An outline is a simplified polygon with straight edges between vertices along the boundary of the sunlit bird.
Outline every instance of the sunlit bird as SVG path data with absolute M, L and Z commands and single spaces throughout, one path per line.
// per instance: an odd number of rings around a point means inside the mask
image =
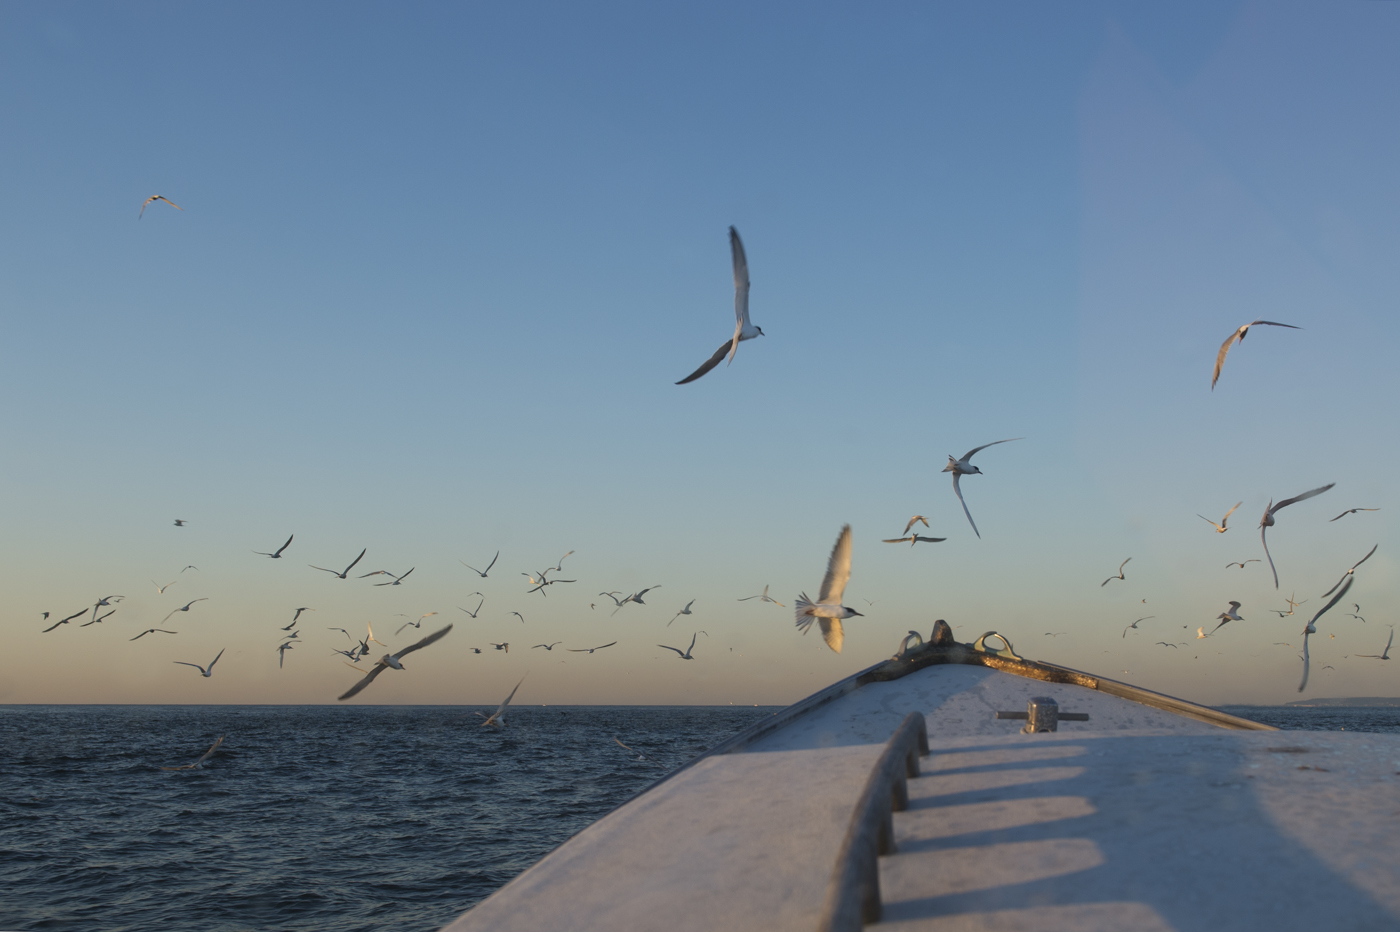
M 980 532 L 972 519 L 960 489 L 960 477 L 964 475 L 982 474 L 981 470 L 970 463 L 970 459 L 978 452 L 990 446 L 1024 438 L 1009 438 L 1005 440 L 992 442 L 972 449 L 960 459 L 956 459 L 950 454 L 948 458 L 948 464 L 941 472 L 953 472 L 953 484 L 955 492 L 962 506 L 966 517 L 980 540 Z
M 160 585 L 153 580 L 152 579 L 152 584 L 157 590 L 158 594 L 163 594 L 166 589 L 175 584 L 175 582 L 170 583 L 163 586 Z
M 1217 524 L 1204 516 L 1198 513 L 1198 516 L 1210 523 L 1218 533 L 1223 533 L 1228 530 L 1227 525 L 1228 519 L 1232 513 L 1242 505 L 1242 500 L 1234 506 L 1226 513 L 1221 522 Z
M 827 645 L 835 652 L 841 653 L 844 634 L 842 620 L 851 617 L 863 617 L 862 613 L 841 604 L 851 571 L 852 547 L 852 534 L 849 524 L 843 526 L 829 558 L 827 570 L 816 603 L 811 602 L 804 591 L 795 602 L 795 624 L 806 635 L 814 620 L 818 622 Z
M 1272 571 L 1276 590 L 1278 586 L 1278 580 L 1277 573 L 1267 546 L 1266 533 L 1267 528 L 1275 524 L 1274 515 L 1283 508 L 1295 503 L 1306 500 L 1327 491 L 1336 484 L 1333 482 L 1282 501 L 1275 505 L 1271 499 L 1261 520 L 1260 526 L 1262 543 Z
M 203 678 L 207 678 L 211 677 L 214 666 L 224 651 L 222 648 L 219 653 L 210 663 L 207 668 L 194 663 L 175 661 L 174 664 L 191 666 L 199 670 Z
M 405 669 L 401 662 L 402 658 L 415 651 L 430 645 L 445 636 L 454 626 L 450 624 L 448 626 L 423 638 L 417 642 L 392 654 L 386 654 L 377 661 L 375 667 L 357 683 L 339 697 L 337 701 L 344 701 L 356 695 L 369 685 L 376 677 L 386 669 L 392 668 L 398 670 Z
M 138 220 L 143 217 L 144 211 L 149 204 L 155 201 L 161 201 L 166 203 L 178 210 L 183 211 L 183 208 L 161 195 L 154 195 L 146 199 L 143 203 L 138 214 Z M 177 521 L 177 526 L 183 523 Z
M 1217 381 L 1224 362 L 1231 346 L 1236 342 L 1242 342 L 1251 326 L 1264 325 L 1283 327 L 1291 329 L 1303 329 L 1296 326 L 1258 319 L 1240 327 L 1229 336 L 1220 347 L 1215 364 L 1211 385 L 1212 391 Z
M 730 226 L 729 230 L 735 291 L 735 305 L 736 327 L 733 336 L 718 348 L 711 357 L 690 375 L 675 384 L 681 385 L 699 379 L 718 365 L 727 355 L 731 364 L 740 342 L 764 335 L 762 329 L 750 323 L 749 302 L 750 283 L 745 251 L 739 235 L 734 227 Z
M 495 713 L 487 716 L 480 712 L 476 713 L 486 720 L 482 722 L 481 727 L 488 727 L 503 728 L 507 725 L 506 718 L 509 705 L 525 677 L 522 677 L 507 697 L 499 706 Z
M 1213 634 L 1230 621 L 1243 620 L 1243 616 L 1238 614 L 1238 610 L 1241 606 L 1241 603 L 1237 601 L 1229 601 L 1229 609 L 1218 616 L 1219 622 L 1216 627 L 1210 634 Z

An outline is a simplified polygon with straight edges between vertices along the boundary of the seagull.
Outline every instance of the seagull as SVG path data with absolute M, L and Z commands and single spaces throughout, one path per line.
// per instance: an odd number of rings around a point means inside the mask
M 88 610 L 86 607 L 84 609 L 57 622 L 48 628 L 44 629 L 41 633 L 47 633 L 55 629 L 59 626 L 68 623 L 77 618 L 87 614 Z
M 363 643 L 367 644 L 371 642 L 379 644 L 386 647 L 388 646 L 376 640 L 372 631 L 372 624 L 367 622 L 368 639 Z M 368 649 L 366 645 L 366 653 Z
M 602 592 L 598 594 L 601 596 L 606 596 L 613 600 L 618 607 L 622 605 L 624 601 L 630 600 L 631 596 L 628 596 L 624 599 L 618 600 L 616 593 L 620 591 L 614 591 L 610 592 Z
M 255 554 L 268 556 L 273 559 L 280 559 L 283 552 L 289 546 L 293 539 L 294 535 L 288 537 L 288 539 L 283 545 L 274 552 L 254 552 Z
M 96 618 L 98 609 L 102 607 L 109 607 L 114 601 L 120 601 L 126 597 L 118 595 L 110 595 L 99 599 L 92 608 L 94 619 Z
M 404 670 L 401 659 L 408 654 L 431 644 L 445 636 L 454 626 L 450 624 L 444 628 L 393 654 L 384 654 L 367 675 L 338 698 L 340 702 L 353 697 L 370 684 L 384 670 L 389 668 Z
M 509 651 L 509 646 L 510 646 L 508 642 L 502 643 L 497 643 L 491 642 L 493 647 L 498 651 L 503 650 L 508 653 Z
M 1261 520 L 1260 526 L 1262 542 L 1273 573 L 1276 590 L 1278 586 L 1277 573 L 1267 547 L 1267 541 L 1265 535 L 1267 527 L 1275 525 L 1274 513 L 1291 504 L 1311 498 L 1328 490 L 1334 486 L 1334 482 L 1280 502 L 1276 506 L 1271 499 Z M 1222 349 L 1222 360 L 1224 350 Z
M 315 609 L 307 607 L 300 607 L 295 610 L 293 622 L 294 625 L 304 611 L 314 611 Z
M 475 619 L 480 611 L 482 604 L 484 604 L 484 595 L 479 602 L 477 610 L 473 611 L 458 607 L 462 611 L 468 614 Z
M 507 613 L 514 615 L 520 619 L 522 623 L 525 623 L 525 619 L 521 613 L 514 611 Z
M 769 590 L 769 586 L 765 585 L 764 591 L 759 595 L 739 599 L 738 601 L 745 601 L 757 598 L 765 602 L 769 602 L 777 605 L 780 607 L 786 607 L 782 604 L 768 595 Z
M 646 604 L 641 597 L 653 589 L 662 587 L 658 585 L 641 590 L 625 598 L 618 602 L 613 615 L 622 607 L 629 602 L 641 605 Z
M 190 569 L 194 569 L 199 572 L 199 567 L 192 565 L 187 565 L 180 571 L 182 573 L 186 570 Z
M 562 561 L 566 558 L 574 553 L 576 551 L 571 550 L 561 557 L 559 559 L 554 567 L 554 571 L 558 572 L 562 571 Z
M 615 736 L 614 740 L 617 745 L 632 753 L 638 753 L 636 760 L 645 762 L 646 758 L 634 749 L 624 744 Z
M 1179 646 L 1173 643 L 1163 642 L 1156 642 L 1154 646 L 1158 645 L 1170 647 L 1175 649 Z
M 1239 561 L 1228 563 L 1225 568 L 1230 568 L 1236 566 L 1240 567 L 1241 569 L 1245 568 L 1246 564 L 1250 562 L 1263 562 L 1256 559 L 1251 559 L 1240 562 Z
M 1392 626 L 1389 638 L 1382 655 L 1353 655 L 1357 657 L 1364 658 L 1387 660 L 1389 659 L 1388 654 L 1389 650 L 1393 643 L 1394 631 Z
M 173 610 L 163 619 L 163 623 L 166 621 L 177 612 L 186 612 L 190 611 L 191 607 L 199 601 L 204 601 L 209 599 L 205 596 L 204 598 L 196 599 L 188 603 L 184 606 Z
M 1296 326 L 1258 319 L 1240 327 L 1227 338 L 1221 346 L 1217 356 L 1211 384 L 1212 391 L 1218 379 L 1227 354 L 1233 343 L 1237 341 L 1243 341 L 1250 327 L 1258 325 L 1278 326 L 1293 329 L 1303 329 Z
M 1202 639 L 1210 636 L 1206 634 L 1203 627 L 1199 627 L 1197 632 L 1196 639 Z
M 477 573 L 483 578 L 487 578 L 487 575 L 499 556 L 499 549 L 488 566 L 485 571 L 479 570 L 466 564 L 459 559 L 459 562 L 466 567 Z
M 144 211 L 149 204 L 155 201 L 162 201 L 179 210 L 183 211 L 183 208 L 161 195 L 155 195 L 145 199 L 138 215 L 138 220 L 142 218 Z M 181 525 L 183 522 L 177 521 L 177 525 Z
M 145 631 L 128 640 L 133 641 L 139 639 L 147 634 L 160 632 L 161 633 L 177 634 L 178 632 L 162 629 L 152 628 Z
M 161 586 L 152 580 L 152 584 L 157 590 L 158 594 L 163 594 L 166 589 L 167 589 L 176 582 L 173 582 L 164 586 Z M 47 618 L 47 612 L 46 615 Z
M 309 565 L 313 568 L 323 571 L 329 572 L 341 579 L 347 579 L 349 571 L 361 560 L 368 548 L 365 548 L 345 570 L 338 573 L 333 570 Z
M 420 616 L 418 620 L 408 622 L 403 625 L 396 631 L 396 635 L 400 633 L 407 627 L 412 626 L 416 629 L 421 629 L 421 622 L 428 617 L 434 616 L 438 614 L 437 612 L 430 612 Z
M 216 741 L 198 760 L 193 763 L 176 767 L 165 767 L 159 768 L 165 771 L 178 771 L 192 769 L 201 769 L 202 765 L 220 746 L 223 742 L 225 736 L 221 735 Z
M 1218 533 L 1225 533 L 1228 529 L 1226 525 L 1231 514 L 1243 504 L 1241 500 L 1226 513 L 1221 522 L 1217 524 L 1204 516 L 1198 513 L 1198 516 L 1210 523 Z
M 542 647 L 548 651 L 552 651 L 552 648 L 558 644 L 563 642 L 557 641 L 549 644 L 540 644 L 534 645 L 532 649 Z
M 290 640 L 280 645 L 277 649 L 279 653 L 279 670 L 283 665 L 284 655 L 287 650 L 293 649 L 294 646 Z
M 180 665 L 188 665 L 200 670 L 202 676 L 208 678 L 211 676 L 214 666 L 224 651 L 223 648 L 209 665 L 205 668 L 197 664 L 177 661 L 172 663 Z
M 99 623 L 103 621 L 111 615 L 115 613 L 116 609 L 113 609 L 99 617 L 95 617 L 90 621 L 79 626 L 84 627 Z
M 1230 601 L 1228 610 L 1218 616 L 1219 622 L 1216 628 L 1212 630 L 1212 634 L 1231 621 L 1238 620 L 1245 620 L 1237 613 L 1242 604 L 1237 601 Z
M 946 540 L 946 538 L 938 538 L 922 536 L 916 534 L 895 539 L 883 539 L 882 542 L 891 543 L 897 543 L 910 542 L 911 546 L 915 546 L 918 542 L 941 542 Z
M 297 632 L 293 632 L 292 634 L 285 637 L 285 640 L 289 642 L 294 639 L 299 639 L 299 631 Z
M 1316 632 L 1315 622 L 1324 614 L 1333 607 L 1346 595 L 1354 581 L 1355 577 L 1349 571 L 1343 578 L 1339 589 L 1330 601 L 1321 608 L 1306 625 L 1303 631 L 1303 674 L 1297 692 L 1303 692 L 1308 682 L 1310 661 L 1309 648 L 1309 636 Z
M 597 650 L 612 646 L 619 642 L 615 641 L 598 647 L 586 649 L 567 649 L 571 652 L 583 652 L 592 653 Z
M 347 650 L 333 649 L 333 653 L 340 654 L 349 658 L 352 664 L 358 661 L 360 655 L 357 646 Z
M 684 660 L 690 660 L 694 659 L 691 653 L 699 633 L 693 634 L 691 645 L 683 652 L 677 648 L 671 647 L 664 645 L 657 646 L 674 651 Z
M 843 641 L 842 619 L 855 616 L 863 617 L 860 612 L 840 604 L 850 575 L 852 542 L 851 528 L 848 524 L 843 526 L 829 558 L 828 567 L 816 603 L 812 603 L 804 591 L 795 604 L 796 625 L 806 634 L 814 620 L 818 620 L 826 643 L 835 652 L 840 653 Z
M 1063 634 L 1067 634 L 1069 632 L 1045 632 L 1044 636 L 1056 637 Z
M 1130 629 L 1136 630 L 1139 623 L 1144 620 L 1149 620 L 1155 618 L 1155 616 L 1146 616 L 1139 619 L 1132 623 L 1124 629 L 1122 636 L 1124 639 L 1126 636 L 1126 631 Z
M 469 648 L 476 654 L 481 654 L 482 652 L 480 648 L 471 647 L 473 648 Z
M 1356 569 L 1368 559 L 1378 548 L 1378 543 L 1359 561 L 1350 568 L 1343 576 L 1336 585 L 1323 594 L 1323 598 L 1329 595 L 1341 585 L 1348 577 L 1352 577 Z
M 702 377 L 718 365 L 727 354 L 731 364 L 740 342 L 764 335 L 762 329 L 751 324 L 749 312 L 749 299 L 750 283 L 745 252 L 739 235 L 734 227 L 730 225 L 729 232 L 734 276 L 736 328 L 732 337 L 719 347 L 709 360 L 688 376 L 675 384 L 679 385 L 686 384 Z
M 1101 584 L 1101 588 L 1106 586 L 1107 582 L 1115 579 L 1124 580 L 1123 568 L 1125 567 L 1126 563 L 1131 561 L 1131 556 L 1121 563 L 1119 570 L 1116 575 L 1111 576 L 1102 583 Z
M 688 603 L 669 621 L 667 627 L 682 615 L 688 615 L 692 614 L 691 607 L 696 600 L 694 598 Z
M 328 627 L 327 630 L 339 630 L 346 635 L 347 639 L 354 640 L 346 629 L 339 627 Z
M 1379 508 L 1353 508 L 1343 512 L 1333 519 L 1329 519 L 1329 523 L 1334 522 L 1347 515 L 1363 511 L 1375 511 L 1382 510 Z
M 941 471 L 953 473 L 953 483 L 955 492 L 974 531 L 980 540 L 980 534 L 968 510 L 960 490 L 959 480 L 961 475 L 982 474 L 980 469 L 970 464 L 971 457 L 981 450 L 990 446 L 1024 438 L 1009 438 L 1005 440 L 997 441 L 974 448 L 957 461 L 950 453 L 948 465 Z
M 174 519 L 174 526 L 179 527 L 185 527 L 187 523 L 185 519 Z
M 905 528 L 901 533 L 907 536 L 911 529 L 917 523 L 921 522 L 926 528 L 930 527 L 929 523 L 925 516 L 919 515 L 914 515 L 908 521 Z
M 487 727 L 504 728 L 506 724 L 506 714 L 509 705 L 519 687 L 523 682 L 524 676 L 492 715 L 486 716 L 480 712 L 476 713 L 485 719 L 480 727 Z
M 414 567 L 400 576 L 396 576 L 388 571 L 381 570 L 361 575 L 359 578 L 365 578 L 375 575 L 388 575 L 392 577 L 393 581 L 388 583 L 373 584 L 376 586 L 396 586 L 401 584 L 402 580 L 408 576 L 417 567 Z

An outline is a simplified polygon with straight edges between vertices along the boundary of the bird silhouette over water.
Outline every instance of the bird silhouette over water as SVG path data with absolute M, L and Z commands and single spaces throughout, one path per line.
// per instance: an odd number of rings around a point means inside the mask
M 394 653 L 383 655 L 367 675 L 338 698 L 338 701 L 343 701 L 352 697 L 364 689 L 381 673 L 386 669 L 403 670 L 402 658 L 415 651 L 431 645 L 445 636 L 452 630 L 453 625 L 449 625 Z

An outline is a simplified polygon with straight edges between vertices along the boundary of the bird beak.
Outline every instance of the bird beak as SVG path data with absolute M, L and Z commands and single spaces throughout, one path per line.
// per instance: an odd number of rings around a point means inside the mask
M 853 615 L 856 616 L 864 617 L 862 613 L 857 612 L 859 611 L 851 610 Z

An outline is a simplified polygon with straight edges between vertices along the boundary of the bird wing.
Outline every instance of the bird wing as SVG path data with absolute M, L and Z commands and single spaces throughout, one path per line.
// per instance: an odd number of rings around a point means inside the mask
M 373 669 L 358 682 L 342 695 L 338 697 L 338 701 L 344 701 L 356 695 L 369 685 L 383 670 L 388 668 L 386 664 L 381 663 L 376 665 Z
M 994 445 L 1015 440 L 1024 439 L 1022 438 L 1008 438 L 1008 439 L 996 441 L 976 447 L 967 453 L 962 459 L 964 462 L 968 460 L 979 451 L 988 447 Z
M 1222 520 L 1221 527 L 1225 525 L 1229 517 L 1236 509 L 1242 505 L 1242 500 L 1241 502 L 1237 502 L 1236 506 L 1232 507 L 1226 514 Z
M 1132 558 L 1131 557 L 1124 560 L 1122 564 L 1120 564 L 1120 568 L 1119 573 L 1121 574 L 1123 569 L 1128 561 L 1129 563 Z
M 882 542 L 891 543 L 899 543 L 908 542 L 912 539 L 909 537 L 904 537 L 896 539 L 882 539 Z
M 852 535 L 849 524 L 843 526 L 829 558 L 828 568 L 822 584 L 819 596 L 819 602 L 825 603 L 834 602 L 840 604 L 849 579 L 851 570 Z
M 694 381 L 706 374 L 718 365 L 733 348 L 737 347 L 738 328 L 736 328 L 736 334 L 719 347 L 711 357 L 692 373 L 674 384 L 681 385 Z
M 946 540 L 946 538 L 938 538 L 915 535 L 913 540 L 916 542 L 922 541 L 923 542 L 942 542 Z
M 1301 680 L 1298 688 L 1298 692 L 1303 692 L 1307 684 L 1310 670 L 1309 639 L 1308 633 L 1305 630 L 1303 638 L 1302 656 L 1303 662 L 1303 671 Z
M 499 557 L 499 549 L 493 557 L 493 559 L 486 569 L 486 570 L 482 572 L 483 577 L 485 577 Z
M 1220 347 L 1215 364 L 1211 385 L 1212 391 L 1218 379 L 1224 362 L 1231 346 L 1236 340 L 1240 339 L 1247 328 L 1247 325 L 1233 332 Z
M 1261 523 L 1260 529 L 1261 531 L 1261 540 L 1274 578 L 1276 590 L 1278 587 L 1278 580 L 1277 573 L 1267 546 L 1266 534 L 1267 526 Z
M 204 668 L 197 664 L 177 661 L 173 663 L 181 665 L 188 665 L 200 670 L 203 672 Z
M 290 535 L 286 543 L 279 548 L 274 555 L 275 556 L 279 555 L 289 546 L 293 539 L 294 535 Z
M 964 510 L 966 516 L 976 535 L 980 538 L 980 534 L 974 522 L 966 505 L 960 490 L 959 478 L 960 474 L 956 471 L 953 471 L 953 483 L 956 494 Z
M 729 230 L 732 256 L 735 291 L 735 305 L 736 321 L 739 330 L 751 325 L 749 313 L 749 299 L 750 283 L 745 250 L 739 235 L 734 227 L 730 226 Z
M 698 632 L 693 634 L 692 641 L 690 645 L 687 649 L 686 654 L 688 654 L 692 651 L 698 637 Z M 1393 636 L 1393 628 L 1392 630 L 1392 638 Z
M 1306 492 L 1288 499 L 1283 500 L 1272 507 L 1271 511 L 1275 513 L 1288 505 L 1305 500 L 1320 494 L 1334 487 L 1336 483 L 1334 482 Z
M 675 652 L 680 656 L 684 657 L 684 653 L 680 649 L 665 645 L 658 645 L 656 646 L 666 649 L 671 650 Z
M 1252 322 L 1243 329 L 1247 329 L 1248 326 L 1267 325 L 1284 327 L 1292 329 L 1303 329 L 1293 325 L 1291 325 L 1259 319 Z
M 1210 519 L 1198 513 L 1198 517 L 1200 517 L 1204 520 L 1207 520 L 1207 522 L 1212 524 L 1212 526 L 1218 530 L 1222 527 L 1217 524 Z
M 841 653 L 843 641 L 843 627 L 840 619 L 821 617 L 819 621 L 822 633 L 826 643 L 834 652 Z
M 524 676 L 522 678 L 513 690 L 500 705 L 495 715 L 500 716 L 504 714 L 512 699 L 519 687 L 523 682 Z
M 221 649 L 219 653 L 210 664 L 208 669 L 211 671 L 218 660 L 222 655 L 225 649 Z
M 396 659 L 401 659 L 408 654 L 431 644 L 445 636 L 452 629 L 453 625 L 449 625 L 427 636 L 415 643 L 401 650 L 394 655 Z
M 211 747 L 191 766 L 198 767 L 216 751 L 222 745 L 224 738 L 222 734 Z
M 601 649 L 612 646 L 619 642 L 615 641 L 614 642 L 610 642 L 597 648 L 594 648 L 594 650 Z
M 60 623 L 65 623 L 82 616 L 89 610 L 85 608 L 79 612 L 69 616 L 63 619 Z
M 348 574 L 349 571 L 362 559 L 366 552 L 367 548 L 361 550 L 362 551 L 360 555 L 345 569 L 344 573 Z

